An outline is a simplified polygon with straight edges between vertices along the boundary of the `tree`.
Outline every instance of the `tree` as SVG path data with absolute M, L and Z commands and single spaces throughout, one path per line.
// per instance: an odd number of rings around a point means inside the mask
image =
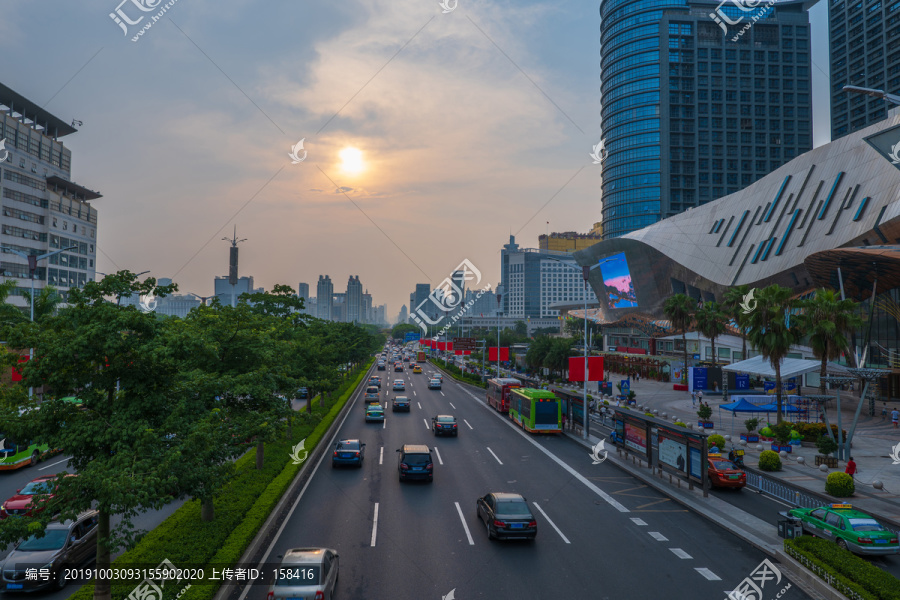
M 698 331 L 710 340 L 714 364 L 718 362 L 718 356 L 716 352 L 715 339 L 725 332 L 725 323 L 726 315 L 721 309 L 718 303 L 714 302 L 705 302 L 696 312 L 694 316 Z
M 684 348 L 684 365 L 682 371 L 682 383 L 687 382 L 687 373 L 688 361 L 687 354 L 686 333 L 692 322 L 692 311 L 695 305 L 695 301 L 685 294 L 675 294 L 667 299 L 663 308 L 664 313 L 671 322 L 674 329 L 681 330 Z
M 528 328 L 526 322 L 521 320 L 517 320 L 514 325 L 514 331 L 517 336 L 522 337 L 528 337 Z
M 394 326 L 391 331 L 391 338 L 396 339 L 403 340 L 406 333 L 421 333 L 421 328 L 416 325 L 404 323 L 402 323 Z
M 843 351 L 848 349 L 849 343 L 847 336 L 862 324 L 862 320 L 859 316 L 856 302 L 849 300 L 842 300 L 833 290 L 817 289 L 812 297 L 801 302 L 800 327 L 805 335 L 809 336 L 809 343 L 816 357 L 821 360 L 819 393 L 825 395 L 827 369 L 827 361 L 838 359 Z
M 749 314 L 748 324 L 750 341 L 763 357 L 769 361 L 775 371 L 776 379 L 777 423 L 782 423 L 782 397 L 781 364 L 793 345 L 799 341 L 801 334 L 795 318 L 792 323 L 789 315 L 795 304 L 791 297 L 792 293 L 790 289 L 774 284 L 757 292 L 757 307 Z
M 538 369 L 544 367 L 547 355 L 552 346 L 553 338 L 545 337 L 537 337 L 529 346 L 525 356 L 526 365 L 531 369 Z
M 747 331 L 748 315 L 741 306 L 750 293 L 750 287 L 747 285 L 741 285 L 727 289 L 724 296 L 723 308 L 727 315 L 731 317 L 737 325 L 742 338 L 742 360 L 748 359 L 747 350 Z

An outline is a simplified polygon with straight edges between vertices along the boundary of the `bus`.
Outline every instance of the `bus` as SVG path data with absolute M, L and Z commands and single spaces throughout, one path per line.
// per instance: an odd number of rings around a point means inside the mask
M 0 467 L 0 471 L 5 470 L 14 470 L 28 466 L 37 464 L 43 456 L 49 452 L 49 446 L 46 444 L 40 445 L 36 443 L 26 441 L 20 444 L 18 444 L 0 432 Z
M 509 413 L 510 395 L 510 390 L 522 387 L 522 382 L 514 378 L 494 378 L 487 381 L 488 386 L 486 396 L 488 405 L 496 409 L 499 413 Z
M 510 397 L 509 415 L 511 419 L 529 433 L 560 433 L 562 429 L 562 419 L 561 404 L 559 400 L 552 392 L 530 388 L 516 388 L 511 390 Z

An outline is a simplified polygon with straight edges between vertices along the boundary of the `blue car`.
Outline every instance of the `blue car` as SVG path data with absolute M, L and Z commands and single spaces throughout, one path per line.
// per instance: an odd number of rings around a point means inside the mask
M 335 445 L 332 458 L 332 468 L 344 465 L 362 467 L 364 457 L 364 453 L 366 444 L 361 442 L 357 439 L 339 440 Z

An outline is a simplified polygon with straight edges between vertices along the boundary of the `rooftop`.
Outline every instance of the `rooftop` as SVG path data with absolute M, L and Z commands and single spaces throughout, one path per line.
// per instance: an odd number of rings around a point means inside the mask
M 5 85 L 0 82 L 0 103 L 26 119 L 33 121 L 32 125 L 36 129 L 38 125 L 44 128 L 46 134 L 52 137 L 62 137 L 77 132 L 74 127 Z

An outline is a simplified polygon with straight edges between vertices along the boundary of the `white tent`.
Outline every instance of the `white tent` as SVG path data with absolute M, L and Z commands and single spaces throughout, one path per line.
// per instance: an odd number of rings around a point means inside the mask
M 769 360 L 764 358 L 761 355 L 722 367 L 724 371 L 732 372 L 747 373 L 763 377 L 775 378 L 775 372 Z M 787 379 L 808 373 L 819 372 L 821 368 L 821 362 L 816 360 L 793 358 L 785 358 L 780 362 L 781 378 Z M 835 363 L 829 362 L 826 367 L 828 374 L 850 375 L 847 368 Z

